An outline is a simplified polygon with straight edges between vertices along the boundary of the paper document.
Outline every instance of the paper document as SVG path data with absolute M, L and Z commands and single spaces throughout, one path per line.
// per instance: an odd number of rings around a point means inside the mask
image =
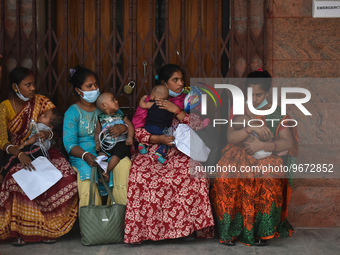
M 13 174 L 13 177 L 18 184 L 26 194 L 31 201 L 43 193 L 51 187 L 56 183 L 62 178 L 62 173 L 45 157 L 41 156 L 32 161 L 32 165 L 34 166 L 36 170 L 31 171 L 24 169 L 24 168 Z
M 105 173 L 107 172 L 108 162 L 106 161 L 108 158 L 107 156 L 103 155 L 99 156 L 97 156 L 97 158 L 95 160 L 98 164 L 105 172 Z
M 186 124 L 179 124 L 175 132 L 174 133 L 175 140 L 174 141 L 178 150 L 179 150 L 194 160 L 200 162 L 204 162 L 207 160 L 210 153 L 210 149 L 208 148 L 200 137 Z

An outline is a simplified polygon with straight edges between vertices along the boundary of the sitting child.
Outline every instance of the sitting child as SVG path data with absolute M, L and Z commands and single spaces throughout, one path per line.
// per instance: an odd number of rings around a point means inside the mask
M 109 179 L 109 174 L 120 161 L 123 158 L 130 155 L 130 145 L 133 145 L 134 128 L 132 123 L 119 108 L 118 101 L 114 97 L 112 93 L 102 93 L 98 98 L 96 102 L 97 106 L 102 112 L 98 117 L 95 139 L 96 141 L 96 150 L 101 151 L 98 155 L 108 154 L 110 158 L 108 164 L 107 170 L 103 174 L 107 182 Z M 119 134 L 112 134 L 109 130 L 113 125 L 123 124 L 127 125 L 128 129 L 127 133 Z
M 233 126 L 232 126 L 235 130 L 239 130 L 245 127 L 244 126 L 244 125 L 239 122 L 243 122 L 246 125 L 250 119 L 250 118 L 247 114 L 245 115 L 239 115 L 234 117 L 233 119 Z M 267 152 L 263 150 L 262 150 L 255 152 L 252 156 L 256 159 L 260 159 L 265 158 L 273 154 L 271 153 L 273 152 Z M 253 141 L 255 136 L 258 138 L 259 138 L 257 134 L 254 132 L 253 132 L 243 141 L 246 142 L 251 142 Z M 272 138 L 269 139 L 265 141 L 272 141 Z M 235 123 L 234 122 L 238 122 L 237 124 Z
M 166 129 L 170 127 L 172 123 L 172 121 L 174 114 L 164 109 L 160 109 L 158 105 L 154 102 L 157 100 L 165 100 L 169 97 L 169 93 L 168 88 L 164 85 L 158 85 L 153 88 L 151 93 L 149 102 L 145 102 L 145 98 L 148 96 L 143 96 L 140 101 L 139 106 L 144 109 L 148 109 L 146 121 L 145 126 L 144 125 L 145 130 L 154 135 L 161 135 L 165 134 Z M 167 145 L 161 143 L 155 154 L 155 158 L 161 163 L 166 165 L 167 161 L 165 158 L 169 149 Z M 141 154 L 148 153 L 144 144 L 139 143 L 138 148 Z
M 55 108 L 53 108 L 40 115 L 38 119 L 35 127 L 31 125 L 31 132 L 28 139 L 23 142 L 23 143 L 17 148 L 22 149 L 26 146 L 34 144 L 35 146 L 39 146 L 42 145 L 47 152 L 50 149 L 51 145 L 55 144 L 55 140 L 52 140 L 53 136 L 53 134 L 52 130 L 57 133 L 60 134 L 62 133 L 63 125 L 63 115 Z M 51 135 L 46 139 L 40 143 L 38 140 L 38 136 L 36 135 L 41 131 L 48 131 Z

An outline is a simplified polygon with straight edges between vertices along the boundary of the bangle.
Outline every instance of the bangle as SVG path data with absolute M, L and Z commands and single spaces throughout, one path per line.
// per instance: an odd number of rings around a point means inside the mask
M 53 136 L 53 131 L 52 130 L 48 130 L 49 134 L 49 137 L 46 139 L 51 140 L 52 139 L 54 135 Z
M 129 137 L 126 138 L 129 139 L 133 140 L 133 138 Z
M 126 131 L 121 134 L 127 134 L 128 132 L 128 128 L 129 128 L 128 124 L 124 123 L 125 126 L 126 124 L 127 130 Z
M 253 132 L 248 132 L 247 129 L 247 127 L 245 127 L 245 130 L 248 135 L 249 135 Z
M 274 147 L 273 151 L 275 151 L 277 149 L 277 145 L 275 141 L 272 141 L 275 147 Z
M 86 151 L 82 154 L 81 159 L 82 157 L 82 160 L 86 161 L 84 159 L 84 155 L 88 153 L 90 153 Z
M 9 153 L 10 155 L 9 150 L 10 147 L 14 147 L 15 146 L 11 144 L 7 146 L 6 148 L 6 152 L 8 155 Z
M 18 153 L 17 157 L 19 160 L 20 155 L 24 153 L 25 152 L 20 152 L 21 153 Z
M 182 110 L 180 107 L 179 109 L 173 114 L 177 116 Z

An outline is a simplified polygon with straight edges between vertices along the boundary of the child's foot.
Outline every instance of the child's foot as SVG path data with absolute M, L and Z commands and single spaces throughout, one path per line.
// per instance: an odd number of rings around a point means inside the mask
M 139 150 L 141 154 L 146 154 L 147 152 L 145 145 L 144 145 L 140 143 L 139 142 L 138 149 Z
M 154 157 L 161 163 L 164 164 L 168 163 L 166 162 L 168 161 L 164 158 L 163 157 L 163 156 L 158 153 L 155 153 Z

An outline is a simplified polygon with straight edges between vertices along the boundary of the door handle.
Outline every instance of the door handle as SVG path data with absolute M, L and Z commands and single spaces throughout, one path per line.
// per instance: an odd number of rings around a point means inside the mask
M 145 84 L 147 82 L 146 73 L 147 60 L 146 62 L 145 60 L 141 63 L 143 64 L 144 72 Z

